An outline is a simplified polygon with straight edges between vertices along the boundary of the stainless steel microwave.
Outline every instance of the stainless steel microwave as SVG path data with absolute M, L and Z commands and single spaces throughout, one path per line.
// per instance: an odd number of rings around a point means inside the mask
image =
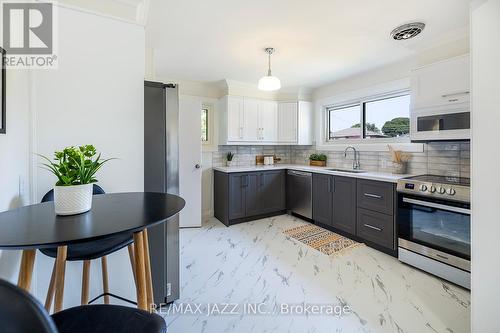
M 463 104 L 447 105 L 439 107 L 412 109 L 410 118 L 410 135 L 411 141 L 428 141 L 451 140 L 470 140 L 470 106 L 468 102 Z

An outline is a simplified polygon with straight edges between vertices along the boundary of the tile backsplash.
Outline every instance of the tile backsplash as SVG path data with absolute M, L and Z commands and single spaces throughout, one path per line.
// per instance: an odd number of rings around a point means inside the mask
M 331 167 L 344 168 L 352 168 L 353 154 L 351 150 L 345 158 L 343 152 L 316 150 L 314 146 L 219 146 L 219 150 L 212 153 L 212 166 L 225 166 L 225 154 L 230 151 L 236 154 L 233 164 L 237 166 L 244 166 L 255 165 L 255 155 L 273 154 L 280 158 L 282 164 L 309 164 L 308 158 L 311 153 L 323 153 L 328 156 L 327 165 Z M 458 177 L 470 177 L 470 142 L 433 142 L 424 145 L 424 151 L 420 153 L 412 153 L 412 157 L 408 165 L 408 172 L 414 174 L 425 174 L 425 173 Z M 360 161 L 361 169 L 369 171 L 392 172 L 392 164 L 389 152 L 376 152 L 360 151 Z

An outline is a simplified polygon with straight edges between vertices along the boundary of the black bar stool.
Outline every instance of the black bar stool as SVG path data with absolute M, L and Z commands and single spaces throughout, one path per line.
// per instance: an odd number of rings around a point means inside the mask
M 51 316 L 34 297 L 20 288 L 0 278 L 0 320 L 2 333 L 24 333 L 28 332 L 51 333 L 78 333 L 82 332 L 105 333 L 111 332 L 144 333 L 166 333 L 166 324 L 163 318 L 156 314 L 135 308 L 113 305 L 96 305 L 78 306 L 61 311 Z
M 68 246 L 67 253 L 67 261 L 83 261 L 82 287 L 81 296 L 81 305 L 86 305 L 89 301 L 90 264 L 93 259 L 101 259 L 103 289 L 104 303 L 109 305 L 109 286 L 108 279 L 107 256 L 108 255 L 128 246 L 129 256 L 135 281 L 134 254 L 133 234 L 125 234 L 106 238 L 100 240 L 71 245 Z M 55 274 L 56 262 L 54 262 L 52 273 L 45 303 L 45 309 L 50 312 L 55 292 Z M 52 258 L 57 258 L 57 247 L 51 248 L 40 249 L 40 252 Z M 53 190 L 49 190 L 42 199 L 41 202 L 46 202 L 55 200 Z M 99 185 L 93 184 L 93 195 L 105 194 L 104 190 Z

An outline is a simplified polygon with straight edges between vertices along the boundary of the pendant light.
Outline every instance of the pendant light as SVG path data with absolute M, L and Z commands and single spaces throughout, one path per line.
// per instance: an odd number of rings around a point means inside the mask
M 258 88 L 259 90 L 268 91 L 275 91 L 280 89 L 281 87 L 281 83 L 279 79 L 271 74 L 271 55 L 274 51 L 274 48 L 268 47 L 270 48 L 265 48 L 264 50 L 268 55 L 268 71 L 267 76 L 262 77 L 259 81 L 258 84 Z

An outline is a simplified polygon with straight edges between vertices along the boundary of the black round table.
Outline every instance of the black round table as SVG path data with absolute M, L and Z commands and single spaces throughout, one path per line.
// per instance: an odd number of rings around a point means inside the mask
M 81 214 L 69 216 L 55 216 L 53 202 L 49 202 L 32 205 L 0 213 L 0 249 L 23 249 L 18 285 L 29 292 L 36 251 L 36 249 L 58 246 L 56 263 L 55 284 L 55 311 L 61 311 L 64 289 L 64 275 L 67 249 L 67 245 L 90 241 L 124 233 L 134 233 L 135 250 L 134 254 L 138 308 L 147 310 L 147 304 L 152 302 L 153 294 L 152 289 L 147 228 L 165 222 L 183 209 L 185 202 L 181 197 L 172 194 L 144 192 L 132 192 L 94 195 L 91 211 Z

